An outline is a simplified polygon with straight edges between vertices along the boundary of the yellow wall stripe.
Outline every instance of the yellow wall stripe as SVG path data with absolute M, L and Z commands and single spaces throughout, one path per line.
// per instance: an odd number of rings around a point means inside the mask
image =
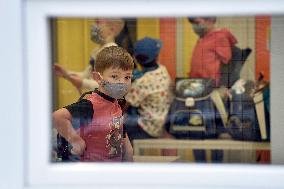
M 90 55 L 92 50 L 96 45 L 90 40 L 90 27 L 94 20 L 66 18 L 60 18 L 56 20 L 57 30 L 57 38 L 56 36 L 57 42 L 57 63 L 64 67 L 65 69 L 75 71 L 81 71 L 85 69 L 89 62 Z M 79 98 L 79 94 L 76 88 L 69 82 L 62 78 L 58 78 L 57 81 L 57 103 L 58 101 L 57 108 L 60 108 L 74 102 Z
M 183 64 L 184 72 L 183 70 L 184 77 L 188 77 L 190 72 L 192 53 L 198 38 L 197 36 L 192 29 L 191 25 L 188 21 L 187 18 L 183 18 L 183 37 L 184 41 L 183 46 Z
M 160 28 L 159 19 L 157 18 L 140 18 L 138 19 L 137 20 L 137 40 L 141 39 L 147 36 L 149 37 L 156 38 L 160 39 Z

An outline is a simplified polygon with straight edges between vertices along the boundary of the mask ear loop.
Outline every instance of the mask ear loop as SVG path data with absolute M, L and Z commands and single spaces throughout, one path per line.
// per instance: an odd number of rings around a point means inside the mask
M 99 76 L 101 81 L 103 81 L 104 80 L 102 76 L 99 72 L 97 72 Z
M 100 72 L 97 72 L 98 74 L 101 78 L 102 80 L 102 76 Z
M 101 81 L 100 82 L 102 87 L 104 87 L 106 82 L 103 78 L 101 74 L 102 73 L 97 72 L 99 76 Z

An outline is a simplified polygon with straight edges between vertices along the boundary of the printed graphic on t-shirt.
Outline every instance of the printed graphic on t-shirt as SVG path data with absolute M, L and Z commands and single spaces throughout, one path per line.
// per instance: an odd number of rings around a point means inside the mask
M 109 151 L 108 153 L 111 158 L 119 156 L 122 154 L 122 129 L 123 117 L 121 116 L 119 117 L 117 117 L 113 118 L 112 123 L 110 123 L 110 127 L 111 129 L 109 133 L 106 137 L 107 142 L 107 146 L 106 146 Z

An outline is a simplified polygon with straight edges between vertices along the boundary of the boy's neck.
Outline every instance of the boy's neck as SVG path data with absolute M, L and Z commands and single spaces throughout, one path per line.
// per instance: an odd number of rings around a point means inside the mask
M 113 37 L 108 37 L 99 43 L 100 47 L 101 47 L 109 43 L 115 43 L 115 41 Z
M 105 99 L 110 101 L 113 102 L 116 100 L 117 99 L 115 99 L 108 95 L 108 94 L 101 85 L 100 87 L 99 85 L 99 88 L 95 89 L 95 93 L 97 91 L 98 94 Z
M 109 96 L 107 92 L 105 90 L 100 84 L 99 87 L 97 90 L 98 91 L 108 96 Z
M 107 44 L 108 43 L 114 43 L 115 41 L 114 37 L 110 36 L 106 38 L 103 45 Z
M 216 30 L 214 29 L 216 29 L 214 25 L 209 25 L 207 30 L 205 34 L 211 33 L 212 32 Z

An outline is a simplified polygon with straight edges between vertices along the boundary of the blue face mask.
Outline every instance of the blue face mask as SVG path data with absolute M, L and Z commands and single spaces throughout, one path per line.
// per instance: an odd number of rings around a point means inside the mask
M 107 91 L 109 96 L 116 99 L 120 99 L 121 98 L 128 92 L 130 85 L 126 83 L 111 83 L 104 80 L 102 80 L 102 85 L 106 91 Z
M 199 37 L 203 37 L 205 34 L 207 30 L 207 27 L 205 25 L 199 24 L 192 24 L 192 27 L 194 31 Z
M 104 42 L 104 40 L 101 34 L 101 29 L 96 25 L 92 25 L 91 28 L 91 40 L 96 43 L 99 43 L 100 44 Z

